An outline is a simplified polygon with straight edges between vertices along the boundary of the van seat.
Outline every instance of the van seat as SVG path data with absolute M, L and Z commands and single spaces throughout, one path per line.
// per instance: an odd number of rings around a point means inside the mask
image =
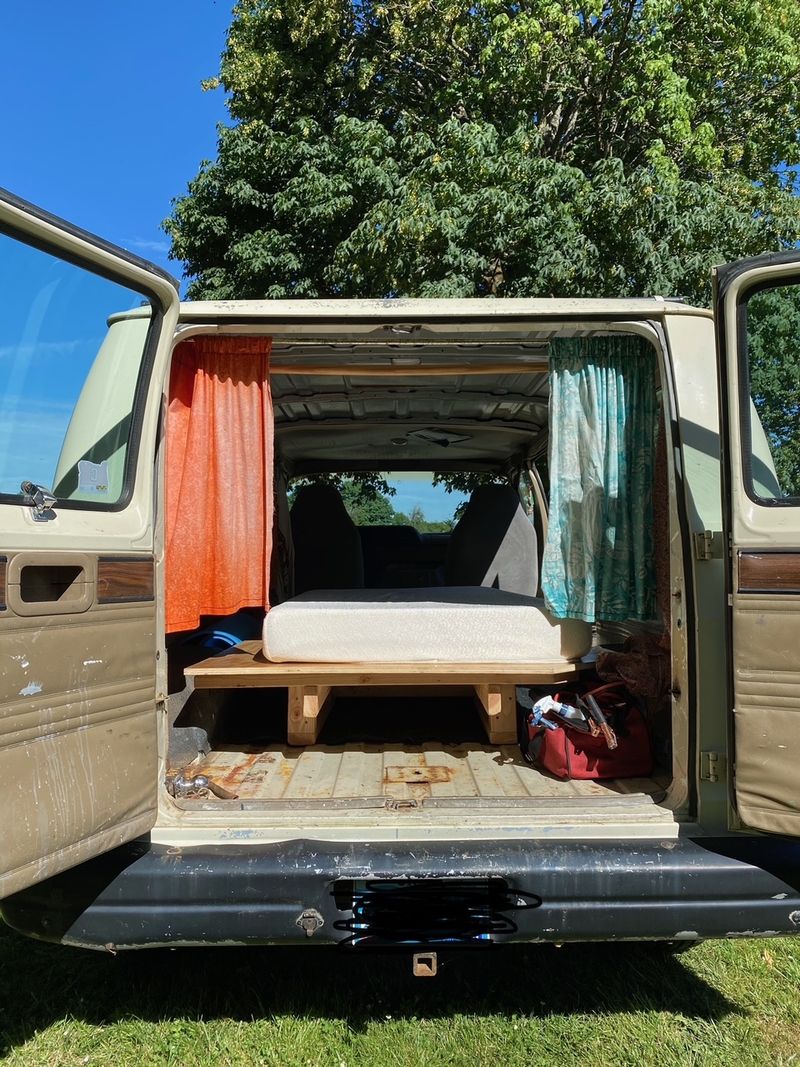
M 445 581 L 448 586 L 487 586 L 528 596 L 536 596 L 538 589 L 538 553 L 536 532 L 521 503 L 517 492 L 508 484 L 491 484 L 475 488 L 461 518 L 453 530 L 448 546 L 445 569 Z
M 432 541 L 420 535 L 415 527 L 408 525 L 376 525 L 358 527 L 364 554 L 365 582 L 366 588 L 408 588 L 439 585 L 443 584 L 443 567 L 447 542 Z
M 301 594 L 311 589 L 355 589 L 364 587 L 364 566 L 362 546 L 357 528 L 348 514 L 340 494 L 333 486 L 317 483 L 299 488 L 290 512 L 291 528 L 295 562 L 294 579 L 295 594 Z

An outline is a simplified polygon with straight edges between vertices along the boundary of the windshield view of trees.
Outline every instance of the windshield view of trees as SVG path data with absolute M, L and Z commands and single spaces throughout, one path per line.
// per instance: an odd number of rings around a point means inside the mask
M 433 520 L 426 518 L 423 507 L 416 503 L 407 513 L 395 508 L 391 498 L 396 495 L 396 488 L 380 474 L 370 472 L 349 476 L 333 474 L 312 479 L 335 485 L 353 522 L 359 526 L 390 525 L 411 525 L 421 533 L 434 532 L 450 532 L 464 507 L 453 499 L 453 515 L 445 519 Z M 447 492 L 450 481 L 448 475 L 433 475 L 431 484 L 443 486 L 442 492 Z M 466 482 L 471 486 L 493 478 L 477 475 L 466 475 Z M 295 482 L 289 493 L 290 505 L 299 484 L 308 484 L 309 479 L 301 479 Z M 463 475 L 458 484 L 454 484 L 452 488 L 460 488 L 460 482 L 465 480 Z

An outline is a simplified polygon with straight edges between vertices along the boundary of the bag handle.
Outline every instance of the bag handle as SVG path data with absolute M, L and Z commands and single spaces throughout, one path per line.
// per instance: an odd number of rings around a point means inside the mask
M 591 696 L 601 705 L 604 700 L 608 701 L 612 695 L 616 695 L 620 701 L 625 700 L 627 691 L 623 682 L 613 682 L 604 684 L 583 692 L 566 690 L 555 694 L 554 699 L 560 703 L 576 702 L 581 699 L 585 700 L 587 696 Z
M 626 691 L 626 687 L 624 683 L 620 681 L 614 681 L 596 687 L 587 691 L 586 695 L 592 695 L 596 701 L 600 697 L 606 696 L 616 691 L 620 696 L 624 695 Z

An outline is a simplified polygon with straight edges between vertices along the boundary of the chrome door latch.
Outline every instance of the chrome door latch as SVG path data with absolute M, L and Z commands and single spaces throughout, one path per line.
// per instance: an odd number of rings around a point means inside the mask
M 34 520 L 38 522 L 49 521 L 57 517 L 53 508 L 57 501 L 57 497 L 45 487 L 28 481 L 22 481 L 20 488 L 24 498 L 23 504 L 32 507 Z

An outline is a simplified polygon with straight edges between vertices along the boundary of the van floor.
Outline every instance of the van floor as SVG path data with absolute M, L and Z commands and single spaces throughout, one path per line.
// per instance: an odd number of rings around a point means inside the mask
M 193 774 L 202 774 L 243 801 L 273 801 L 297 799 L 382 798 L 419 801 L 429 798 L 574 798 L 637 794 L 651 796 L 657 802 L 670 784 L 669 772 L 657 773 L 651 777 L 598 781 L 561 781 L 527 763 L 518 744 L 488 745 L 479 719 L 470 700 L 454 698 L 348 698 L 336 700 L 318 744 L 301 748 L 286 745 L 284 712 L 242 706 L 225 717 L 225 726 L 213 740 L 211 751 L 190 765 Z
M 384 744 L 316 745 L 301 749 L 283 746 L 262 750 L 222 749 L 213 751 L 191 765 L 192 773 L 206 775 L 212 782 L 244 800 L 336 799 L 385 797 L 394 799 L 547 797 L 558 798 L 596 797 L 611 794 L 662 794 L 670 782 L 668 774 L 649 778 L 599 781 L 560 781 L 524 762 L 519 746 L 455 745 L 428 742 L 423 745 Z

